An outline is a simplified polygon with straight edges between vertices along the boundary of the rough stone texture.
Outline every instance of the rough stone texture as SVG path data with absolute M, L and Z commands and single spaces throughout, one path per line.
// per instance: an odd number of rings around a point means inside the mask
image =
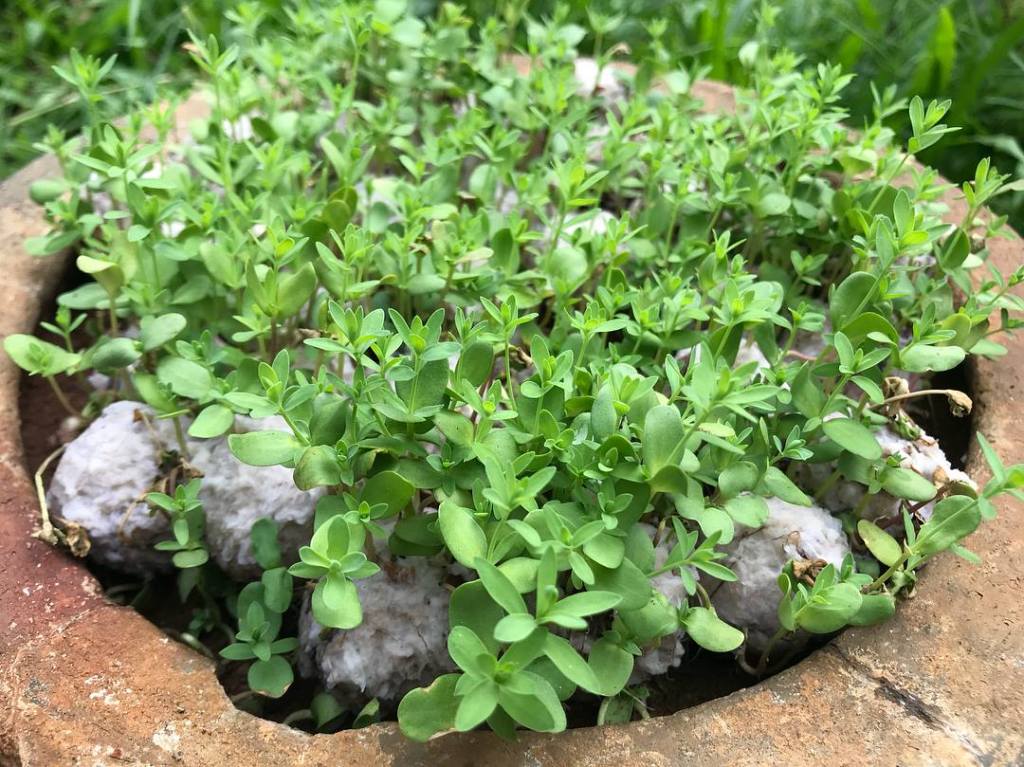
M 304 674 L 317 676 L 351 703 L 360 704 L 372 697 L 395 702 L 411 688 L 431 683 L 436 677 L 453 669 L 447 650 L 449 591 L 444 587 L 445 569 L 423 558 L 410 558 L 387 563 L 378 574 L 356 582 L 363 613 L 363 622 L 353 630 L 330 632 L 322 638 L 322 628 L 312 616 L 308 600 L 304 603 L 299 632 L 301 645 L 300 668 Z
M 823 560 L 838 567 L 850 549 L 840 522 L 819 506 L 801 507 L 771 497 L 767 501 L 769 512 L 768 518 L 763 526 L 755 530 L 744 528 L 733 541 L 721 548 L 729 556 L 722 562 L 736 573 L 737 581 L 723 582 L 711 592 L 714 605 L 721 619 L 747 632 L 748 648 L 759 653 L 779 627 L 777 612 L 780 594 L 777 583 L 778 575 L 789 560 Z
M 170 566 L 169 554 L 153 549 L 156 542 L 170 537 L 167 516 L 151 511 L 144 498 L 160 477 L 162 456 L 167 450 L 176 449 L 173 427 L 169 422 L 156 419 L 151 409 L 142 403 L 125 400 L 108 405 L 80 436 L 68 444 L 54 473 L 47 499 L 52 513 L 86 528 L 91 544 L 88 555 L 100 563 L 140 575 Z
M 391 723 L 329 736 L 312 736 L 239 712 L 227 699 L 208 660 L 171 640 L 135 612 L 103 602 L 95 580 L 80 563 L 30 536 L 38 517 L 32 484 L 23 465 L 17 408 L 18 371 L 5 357 L 0 362 L 0 765 L 55 766 L 186 765 L 190 767 L 427 765 L 508 767 L 539 764 L 648 767 L 787 764 L 870 765 L 1014 765 L 1024 760 L 1024 538 L 1019 521 L 1023 504 L 1001 500 L 998 519 L 982 526 L 968 544 L 985 559 L 978 567 L 948 555 L 937 558 L 911 600 L 885 625 L 851 630 L 797 666 L 758 685 L 674 715 L 623 726 L 579 729 L 557 736 L 527 734 L 508 744 L 487 733 L 445 736 L 425 744 L 409 743 Z M 37 260 L 24 253 L 23 238 L 44 232 L 39 210 L 27 200 L 28 183 L 55 171 L 54 161 L 45 157 L 0 185 L 0 249 L 5 279 L 0 282 L 0 333 L 32 332 L 44 294 L 52 289 L 64 263 L 60 258 Z M 1007 462 L 1024 462 L 1020 381 L 1024 380 L 1024 336 L 1009 339 L 1010 354 L 998 361 L 975 364 L 975 424 Z M 1024 261 L 1020 241 L 996 240 L 990 243 L 993 263 L 1006 274 Z M 694 88 L 711 109 L 729 110 L 732 96 L 725 85 L 700 83 Z M 975 447 L 968 463 L 978 482 L 988 478 Z M 963 218 L 963 204 L 954 201 L 949 220 Z

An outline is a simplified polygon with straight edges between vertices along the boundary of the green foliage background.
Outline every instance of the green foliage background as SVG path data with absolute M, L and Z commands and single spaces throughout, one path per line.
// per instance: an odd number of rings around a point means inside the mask
M 1024 2 L 1018 0 L 840 0 L 780 0 L 766 5 L 776 16 L 772 26 L 758 25 L 766 7 L 754 0 L 601 0 L 544 0 L 540 2 L 465 0 L 464 4 L 476 18 L 497 14 L 507 19 L 564 14 L 587 28 L 594 10 L 622 17 L 609 39 L 622 42 L 635 59 L 648 53 L 649 25 L 660 17 L 668 24 L 663 40 L 671 55 L 688 64 L 706 68 L 708 76 L 731 81 L 743 80 L 738 52 L 750 41 L 794 50 L 812 64 L 831 59 L 859 76 L 845 94 L 855 125 L 871 113 L 871 82 L 880 90 L 892 85 L 899 95 L 954 99 L 949 123 L 963 128 L 923 158 L 956 182 L 969 177 L 981 157 L 990 156 L 1001 171 L 1024 176 Z M 162 89 L 187 89 L 192 79 L 190 58 L 180 49 L 189 27 L 201 36 L 219 33 L 225 18 L 269 14 L 284 35 L 289 23 L 277 0 L 193 0 L 183 3 L 161 0 L 13 0 L 0 11 L 0 178 L 8 175 L 37 154 L 33 147 L 51 124 L 70 132 L 79 127 L 82 113 L 71 87 L 50 70 L 53 64 L 65 64 L 71 47 L 103 58 L 117 53 L 119 59 L 105 87 L 104 112 L 116 116 L 132 101 L 153 99 Z M 1004 198 L 999 206 L 1018 230 L 1024 227 L 1024 192 Z M 420 14 L 435 13 L 435 0 L 419 0 Z

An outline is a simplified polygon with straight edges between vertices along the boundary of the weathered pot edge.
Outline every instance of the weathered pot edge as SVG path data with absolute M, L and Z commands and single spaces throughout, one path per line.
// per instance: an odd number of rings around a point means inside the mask
M 839 764 L 1012 764 L 1024 754 L 1024 617 L 1018 597 L 1024 560 L 1024 538 L 1011 524 L 1020 504 L 1002 503 L 1000 518 L 975 534 L 970 545 L 987 560 L 976 568 L 946 555 L 932 565 L 915 598 L 885 626 L 848 632 L 803 663 L 759 685 L 675 715 L 621 727 L 576 730 L 557 736 L 525 735 L 511 745 L 484 733 L 446 736 L 423 745 L 407 742 L 389 724 L 328 736 L 311 736 L 238 712 L 223 693 L 209 661 L 169 639 L 133 611 L 107 604 L 82 564 L 29 537 L 38 513 L 31 480 L 23 467 L 17 401 L 19 373 L 4 356 L 0 360 L 0 500 L 0 764 L 168 764 L 225 765 L 242 760 L 258 765 L 381 764 L 755 764 L 813 760 Z M 6 277 L 0 288 L 0 335 L 33 329 L 42 302 L 61 274 L 63 259 L 36 260 L 24 252 L 23 239 L 46 230 L 40 211 L 26 199 L 30 182 L 53 173 L 53 159 L 43 157 L 0 185 L 0 246 Z M 975 423 L 1008 461 L 1024 461 L 1024 446 L 1013 428 L 1024 425 L 1015 391 L 1024 371 L 1024 338 L 1010 340 L 1010 354 L 998 363 L 978 363 Z M 1020 241 L 993 241 L 993 262 L 1006 272 L 1024 261 Z M 731 90 L 717 83 L 699 83 L 694 89 L 716 109 L 730 108 Z M 952 220 L 962 218 L 962 203 L 949 194 Z M 983 473 L 975 449 L 969 461 L 973 472 Z

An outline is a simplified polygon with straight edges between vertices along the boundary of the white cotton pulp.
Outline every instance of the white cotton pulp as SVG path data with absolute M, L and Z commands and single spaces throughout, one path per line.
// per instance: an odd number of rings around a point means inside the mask
M 600 68 L 598 62 L 592 58 L 580 57 L 574 61 L 574 76 L 578 84 L 576 95 L 582 98 L 589 97 L 596 92 L 603 94 L 609 100 L 618 100 L 624 96 L 625 90 L 622 84 L 616 76 L 614 68 L 606 65 L 604 68 Z
M 899 435 L 891 427 L 887 426 L 874 432 L 884 456 L 899 456 L 901 467 L 915 472 L 937 485 L 951 480 L 977 487 L 968 475 L 953 467 L 936 440 L 922 430 L 916 440 L 909 440 Z M 831 487 L 821 498 L 822 505 L 834 512 L 850 511 L 858 506 L 866 491 L 864 485 L 841 479 Z M 901 501 L 884 491 L 876 494 L 861 511 L 863 517 L 882 524 L 899 522 Z M 800 469 L 801 483 L 811 493 L 824 482 L 833 470 L 832 464 L 804 464 Z M 927 520 L 935 504 L 928 503 L 918 511 L 920 517 Z
M 152 549 L 156 542 L 172 538 L 165 514 L 150 511 L 144 499 L 161 477 L 161 453 L 179 450 L 171 422 L 156 419 L 148 405 L 122 400 L 107 406 L 82 434 L 69 443 L 59 463 L 49 489 L 48 502 L 54 514 L 84 527 L 90 538 L 93 558 L 104 565 L 138 574 L 170 568 L 169 555 Z M 274 519 L 279 527 L 279 538 L 286 561 L 294 561 L 298 548 L 310 538 L 316 503 L 323 490 L 304 492 L 295 487 L 291 470 L 284 467 L 252 467 L 241 463 L 231 454 L 226 438 L 188 441 L 189 463 L 203 475 L 200 494 L 206 516 L 206 542 L 212 558 L 231 576 L 242 580 L 259 574 L 260 569 L 252 555 L 250 531 L 254 522 L 264 516 Z M 279 417 L 260 420 L 237 418 L 239 431 L 286 429 Z M 146 416 L 149 426 L 136 413 Z
M 661 675 L 680 664 L 685 652 L 682 630 L 664 637 L 657 645 L 644 651 L 642 655 L 635 660 L 633 673 L 630 680 L 630 684 L 638 684 L 647 679 Z M 677 608 L 686 602 L 687 596 L 681 579 L 676 571 L 670 571 L 651 578 L 651 586 L 665 597 L 669 604 Z M 659 568 L 665 563 L 673 546 L 664 539 L 655 548 L 655 567 Z M 653 526 L 643 525 L 649 529 L 652 536 L 654 532 Z
M 789 560 L 823 560 L 838 567 L 850 548 L 840 522 L 818 506 L 801 507 L 773 498 L 768 498 L 769 515 L 765 524 L 757 530 L 744 529 L 730 544 L 721 547 L 729 556 L 722 562 L 737 574 L 737 582 L 721 582 L 712 595 L 712 601 L 721 619 L 747 632 L 748 646 L 755 652 L 760 652 L 779 627 L 777 608 L 781 595 L 776 578 Z
M 286 562 L 294 561 L 299 547 L 308 543 L 311 536 L 316 502 L 323 494 L 322 487 L 305 493 L 296 487 L 290 469 L 281 466 L 257 467 L 245 465 L 232 455 L 225 438 L 192 443 L 191 463 L 203 473 L 200 496 L 206 515 L 206 539 L 211 555 L 225 572 L 238 579 L 256 576 L 261 571 L 252 553 L 250 532 L 254 523 L 262 517 L 271 517 L 278 525 L 278 538 Z M 237 418 L 236 423 L 240 431 L 269 430 L 287 430 L 286 424 L 279 418 L 261 419 Z
M 169 555 L 152 549 L 157 541 L 170 537 L 168 521 L 162 513 L 150 512 L 144 498 L 159 478 L 161 452 L 176 449 L 173 427 L 169 422 L 157 420 L 148 406 L 138 402 L 120 401 L 109 405 L 83 433 L 67 445 L 53 476 L 47 498 L 51 513 L 82 526 L 87 532 L 91 543 L 90 556 L 102 564 L 139 575 L 170 567 Z M 148 418 L 150 426 L 138 415 Z
M 444 586 L 445 568 L 421 558 L 410 558 L 384 564 L 379 573 L 356 582 L 364 620 L 354 629 L 324 631 L 312 616 L 308 597 L 300 618 L 300 669 L 305 676 L 317 676 L 340 696 L 354 704 L 374 696 L 383 701 L 395 701 L 412 688 L 428 684 L 439 675 L 453 669 L 447 650 L 449 590 Z

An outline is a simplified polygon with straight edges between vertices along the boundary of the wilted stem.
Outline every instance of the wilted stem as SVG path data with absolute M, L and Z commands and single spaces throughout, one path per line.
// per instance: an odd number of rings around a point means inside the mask
M 969 399 L 964 393 L 954 389 L 925 389 L 891 396 L 880 403 L 868 405 L 871 408 L 880 407 L 891 404 L 895 402 L 909 399 L 921 396 L 926 396 L 941 395 L 951 399 L 961 397 Z
M 41 526 L 34 536 L 52 545 L 56 545 L 64 540 L 64 536 L 62 532 L 54 527 L 50 519 L 43 479 L 44 475 L 52 461 L 61 455 L 67 446 L 62 445 L 45 458 L 34 475 L 34 482 L 40 509 Z

